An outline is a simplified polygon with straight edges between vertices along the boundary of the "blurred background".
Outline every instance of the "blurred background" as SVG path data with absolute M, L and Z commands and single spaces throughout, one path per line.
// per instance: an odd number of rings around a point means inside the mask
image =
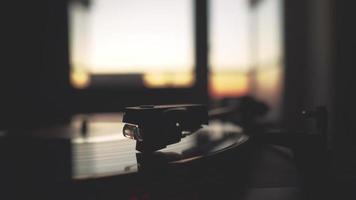
M 272 0 L 117 0 L 38 0 L 34 1 L 6 1 L 3 5 L 6 11 L 2 28 L 3 37 L 1 67 L 0 125 L 1 129 L 36 127 L 68 122 L 73 114 L 88 113 L 118 112 L 127 106 L 146 104 L 203 103 L 213 108 L 248 96 L 265 103 L 269 109 L 260 121 L 275 127 L 283 127 L 294 130 L 307 126 L 298 116 L 299 111 L 325 105 L 329 112 L 328 145 L 332 153 L 331 166 L 333 175 L 343 180 L 355 180 L 356 172 L 355 104 L 354 94 L 356 83 L 352 69 L 355 64 L 355 32 L 352 21 L 356 16 L 350 1 L 325 0 L 304 0 L 294 1 Z

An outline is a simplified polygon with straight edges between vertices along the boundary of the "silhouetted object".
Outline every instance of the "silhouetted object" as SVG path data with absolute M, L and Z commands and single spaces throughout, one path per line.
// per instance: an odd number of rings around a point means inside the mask
M 202 105 L 194 105 L 191 104 L 187 105 L 149 105 L 134 107 L 127 107 L 122 121 L 126 123 L 124 127 L 123 133 L 125 137 L 128 137 L 137 141 L 136 145 L 136 149 L 141 152 L 152 152 L 166 147 L 167 145 L 179 142 L 184 135 L 190 134 L 201 128 L 203 124 L 208 124 L 208 117 L 207 108 Z
M 312 110 L 303 110 L 302 113 L 306 117 L 315 119 L 316 127 L 318 133 L 322 135 L 326 135 L 327 134 L 328 124 L 328 112 L 326 107 L 324 106 L 319 106 Z
M 88 6 L 89 8 L 92 3 L 92 0 L 70 0 L 74 2 L 79 2 L 80 3 L 84 6 L 88 8 Z
M 328 126 L 328 112 L 326 107 L 324 106 L 319 106 L 312 110 L 304 110 L 303 109 L 302 114 L 308 118 L 311 118 L 315 120 L 315 125 L 317 134 L 321 137 L 322 147 L 325 152 L 325 154 L 328 150 L 328 132 L 327 134 Z
M 269 144 L 282 146 L 290 148 L 293 152 L 297 167 L 302 177 L 303 184 L 305 185 L 305 196 L 307 196 L 311 199 L 323 199 L 325 184 L 327 181 L 328 176 L 327 172 L 329 166 L 327 162 L 329 157 L 328 153 L 327 138 L 328 116 L 327 108 L 323 106 L 319 106 L 314 109 L 301 111 L 301 117 L 305 120 L 312 119 L 315 125 L 316 130 L 294 130 L 266 130 L 257 134 L 252 137 L 252 141 L 261 144 Z
M 250 7 L 254 7 L 259 3 L 262 1 L 260 0 L 249 0 L 249 5 Z
M 83 137 L 87 137 L 88 133 L 88 119 L 84 118 L 81 123 L 80 132 Z

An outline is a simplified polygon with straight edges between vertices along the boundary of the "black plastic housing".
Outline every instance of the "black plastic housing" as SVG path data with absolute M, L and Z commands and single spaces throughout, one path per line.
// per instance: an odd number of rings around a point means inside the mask
M 208 124 L 208 114 L 206 106 L 197 104 L 186 104 L 182 105 L 146 105 L 134 107 L 129 107 L 125 108 L 124 113 L 123 122 L 138 125 L 142 139 L 142 141 L 137 141 L 135 149 L 143 153 L 152 152 L 164 148 L 168 145 L 179 142 L 183 136 L 181 132 L 193 132 L 201 128 L 203 124 Z

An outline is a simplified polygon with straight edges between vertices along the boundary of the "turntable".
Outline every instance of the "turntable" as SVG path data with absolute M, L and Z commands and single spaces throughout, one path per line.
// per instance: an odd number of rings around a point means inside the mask
M 228 124 L 224 126 L 218 122 L 212 122 L 210 126 L 206 126 L 190 136 L 186 136 L 178 143 L 170 145 L 166 148 L 150 154 L 141 153 L 135 150 L 135 141 L 125 138 L 122 133 L 124 123 L 116 122 L 101 122 L 94 119 L 90 125 L 90 131 L 89 135 L 84 137 L 78 136 L 71 140 L 72 147 L 73 163 L 73 179 L 85 179 L 126 174 L 135 173 L 150 167 L 175 166 L 182 165 L 196 161 L 202 160 L 219 155 L 226 151 L 232 150 L 248 141 L 248 136 L 242 133 L 242 129 L 232 124 Z M 116 118 L 117 120 L 120 116 L 119 114 Z
M 232 168 L 236 171 L 235 161 L 244 157 L 235 156 L 248 141 L 248 136 L 243 133 L 241 128 L 232 124 L 223 124 L 217 121 L 211 121 L 210 124 L 183 138 L 177 143 L 169 145 L 167 147 L 151 153 L 142 153 L 134 149 L 136 141 L 124 137 L 122 130 L 125 124 L 121 122 L 123 117 L 123 113 L 103 114 L 80 115 L 74 116 L 70 125 L 30 130 L 25 133 L 3 133 L 1 139 L 1 150 L 5 159 L 1 171 L 4 172 L 2 183 L 6 187 L 20 191 L 29 190 L 32 196 L 46 199 L 50 197 L 71 199 L 75 197 L 81 199 L 96 197 L 100 199 L 110 199 L 116 197 L 127 199 L 133 197 L 149 195 L 158 198 L 189 195 L 196 195 L 197 191 L 216 186 L 217 180 L 221 179 L 222 172 L 229 174 Z M 23 192 L 17 195 L 27 194 Z

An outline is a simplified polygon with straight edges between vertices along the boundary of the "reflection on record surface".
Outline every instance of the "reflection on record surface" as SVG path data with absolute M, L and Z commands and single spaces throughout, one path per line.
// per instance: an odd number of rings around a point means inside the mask
M 122 133 L 123 123 L 113 122 L 92 122 L 88 137 L 79 137 L 72 139 L 72 145 L 73 179 L 82 179 L 134 173 L 140 169 L 146 164 L 154 162 L 161 164 L 172 165 L 194 160 L 217 153 L 222 150 L 235 147 L 247 141 L 248 137 L 242 133 L 241 128 L 231 124 L 222 124 L 219 122 L 210 122 L 210 125 L 203 128 L 191 135 L 184 138 L 178 143 L 170 145 L 166 148 L 149 155 L 144 155 L 135 150 L 136 141 L 125 138 Z

